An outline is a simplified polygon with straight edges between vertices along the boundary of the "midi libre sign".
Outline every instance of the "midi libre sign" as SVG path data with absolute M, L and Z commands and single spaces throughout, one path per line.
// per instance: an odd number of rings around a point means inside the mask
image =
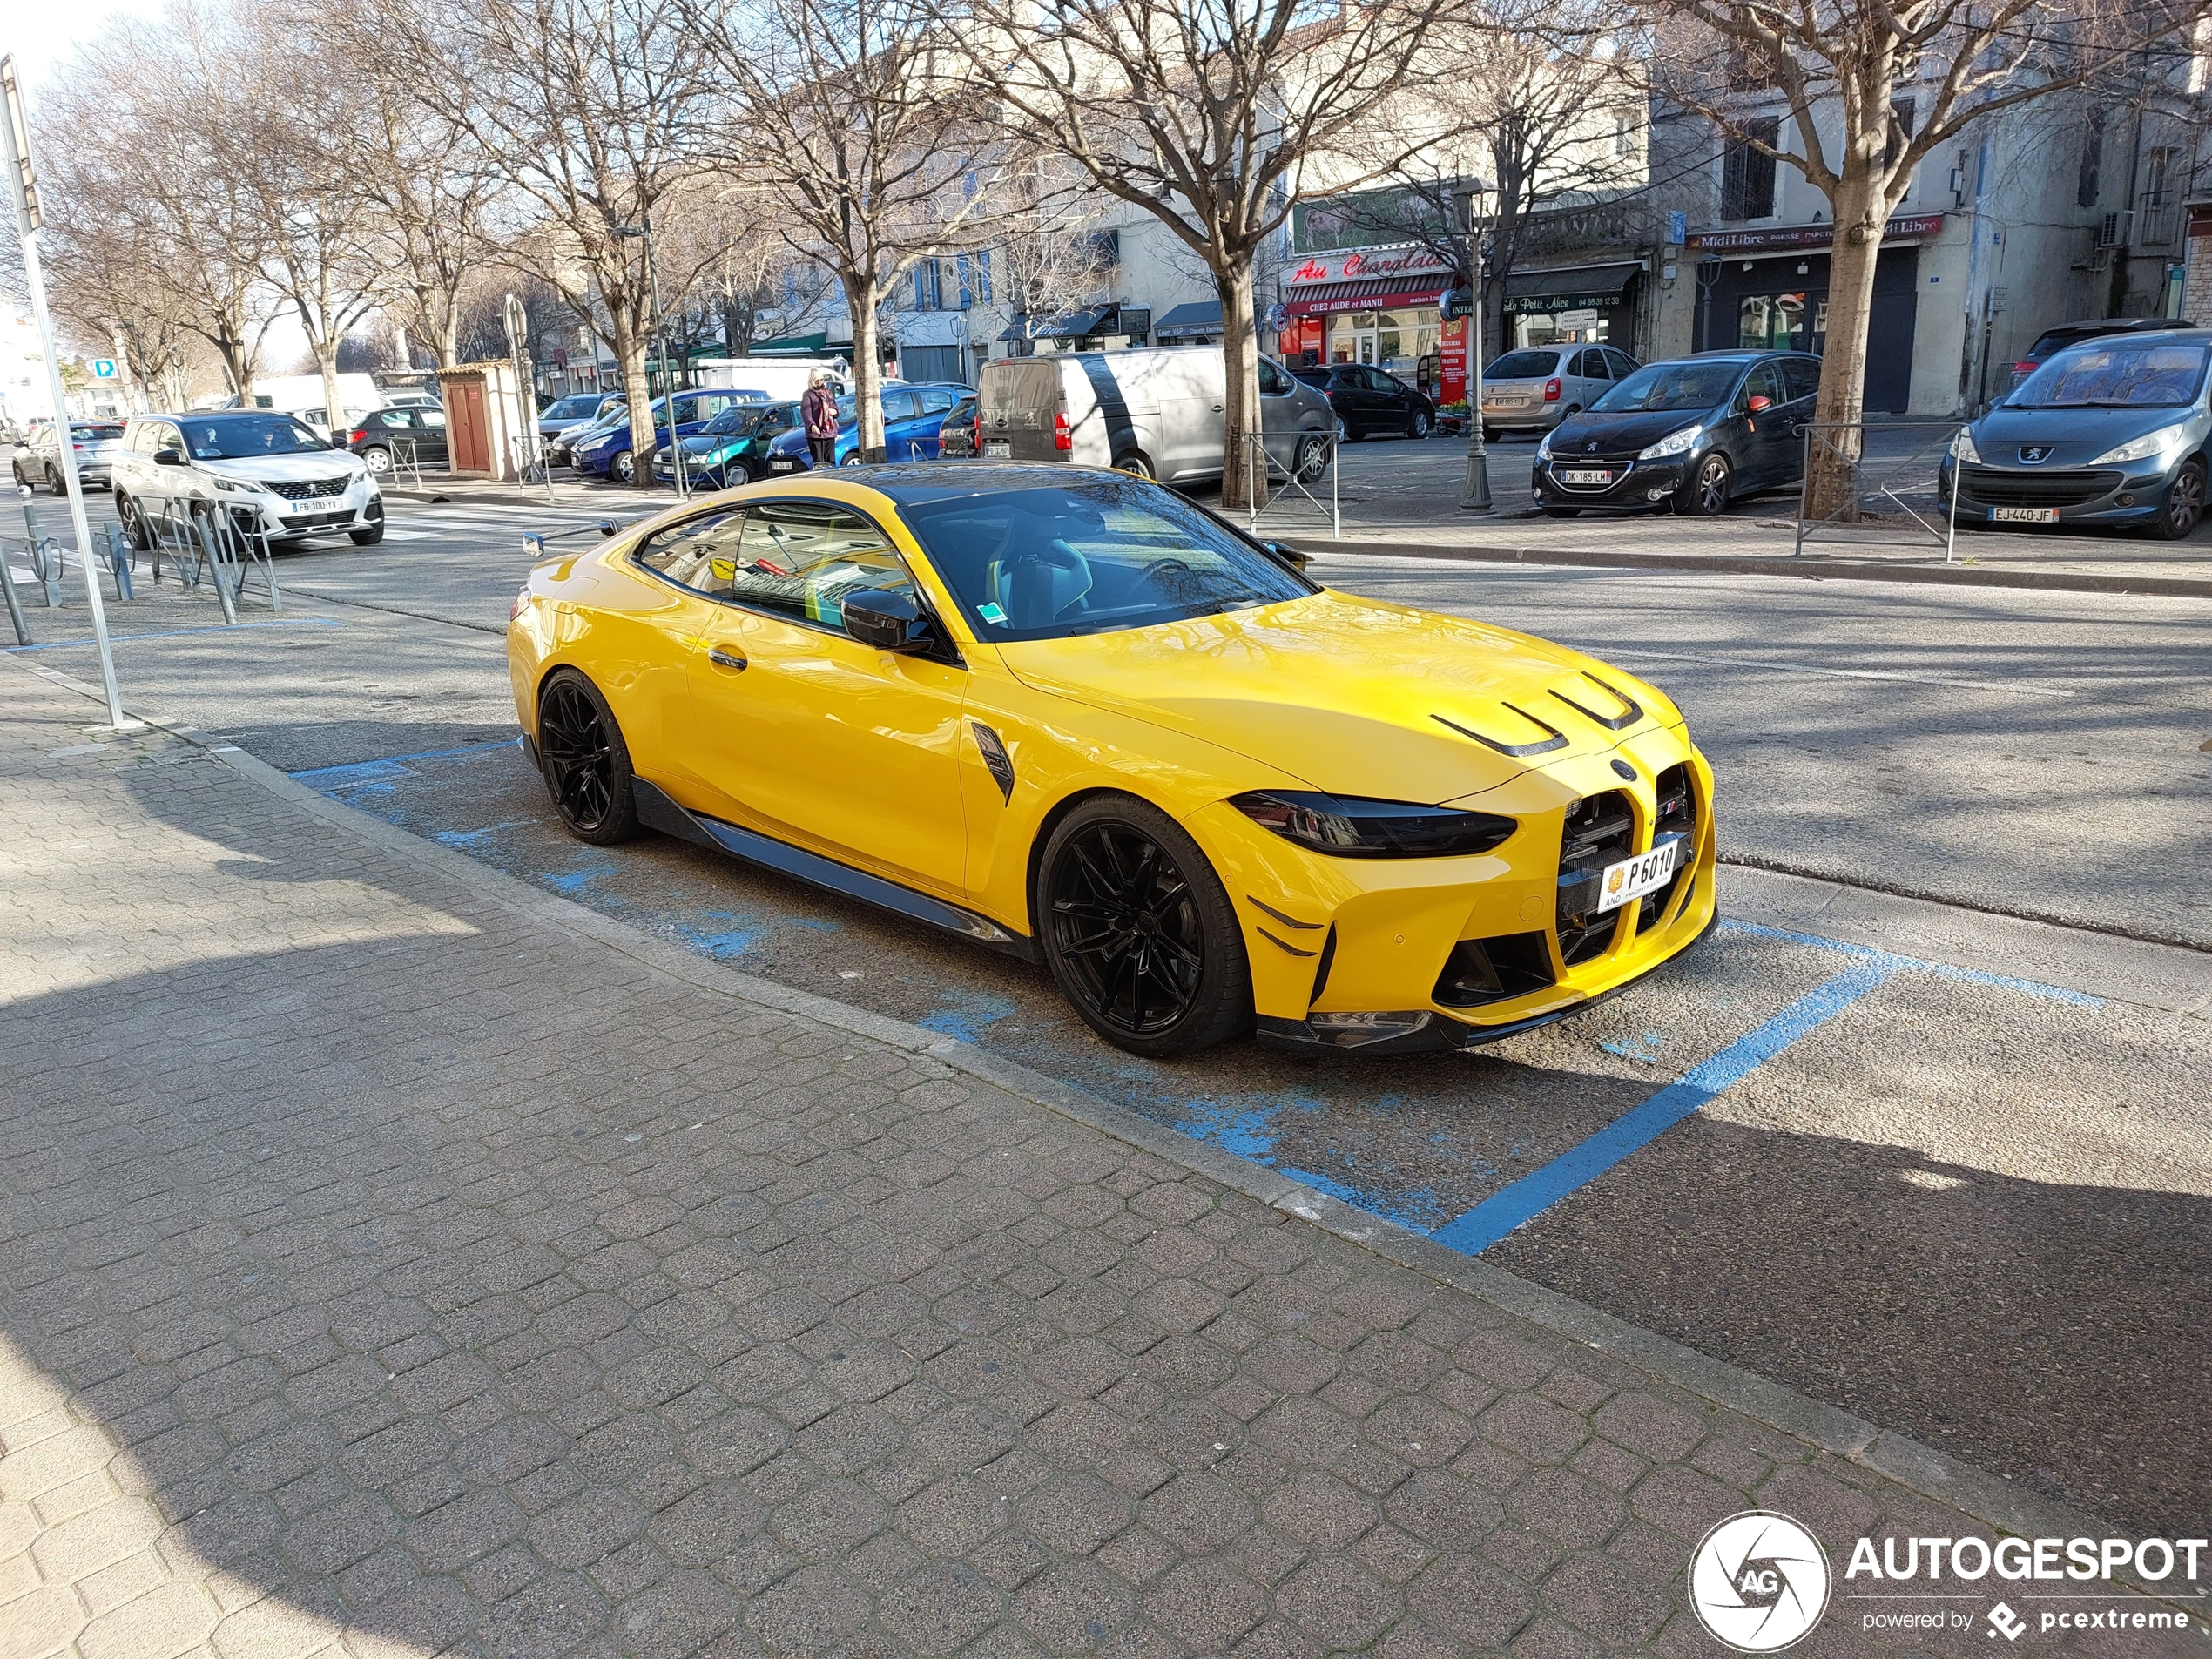
M 1685 246 L 1693 250 L 1710 253 L 1728 253 L 1824 249 L 1832 246 L 1836 227 L 1832 222 L 1804 226 L 1738 231 L 1709 231 L 1690 234 Z M 1883 240 L 1888 241 L 1933 235 L 1942 228 L 1945 215 L 1938 213 L 1893 217 L 1885 225 Z

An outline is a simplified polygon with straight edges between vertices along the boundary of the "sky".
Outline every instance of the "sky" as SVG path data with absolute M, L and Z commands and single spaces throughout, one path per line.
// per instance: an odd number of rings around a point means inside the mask
M 34 101 L 37 86 L 81 44 L 97 35 L 111 18 L 157 15 L 163 10 L 164 0 L 94 0 L 81 5 L 34 3 L 34 0 L 20 0 L 3 8 L 9 15 L 0 28 L 0 53 L 12 53 L 17 58 L 28 94 Z

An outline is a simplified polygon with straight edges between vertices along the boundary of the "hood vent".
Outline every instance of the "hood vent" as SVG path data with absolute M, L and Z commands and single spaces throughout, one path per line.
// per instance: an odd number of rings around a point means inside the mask
M 1562 732 L 1514 705 L 1508 703 L 1501 705 L 1548 735 L 1534 742 L 1513 744 L 1485 735 L 1442 715 L 1433 715 L 1432 718 L 1442 725 L 1509 758 L 1523 758 L 1548 752 L 1568 746 L 1569 740 Z
M 1584 670 L 1581 678 L 1602 690 L 1622 705 L 1622 712 L 1615 716 L 1605 716 L 1577 701 L 1558 687 L 1550 688 L 1550 695 L 1600 726 L 1610 732 L 1623 731 L 1642 718 L 1642 711 L 1637 703 L 1606 682 Z

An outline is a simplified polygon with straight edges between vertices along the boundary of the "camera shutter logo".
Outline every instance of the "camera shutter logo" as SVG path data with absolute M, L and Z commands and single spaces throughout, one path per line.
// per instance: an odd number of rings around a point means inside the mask
M 1776 1653 L 1800 1641 L 1817 1625 L 1830 1597 L 1830 1571 L 1824 1552 L 1811 1533 L 1791 1518 L 1769 1512 L 1751 1511 L 1731 1516 L 1710 1530 L 1691 1556 L 1688 1585 L 1689 1602 L 1701 1623 L 1716 1640 L 1741 1653 Z

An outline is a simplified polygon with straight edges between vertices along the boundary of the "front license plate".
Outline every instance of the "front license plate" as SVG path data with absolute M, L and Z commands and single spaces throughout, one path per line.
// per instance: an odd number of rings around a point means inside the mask
M 983 451 L 985 458 L 1011 459 L 1011 441 L 986 441 Z
M 1663 886 L 1672 878 L 1683 841 L 1676 838 L 1647 853 L 1611 865 L 1602 873 L 1598 913 L 1608 913 Z
M 2019 507 L 1997 507 L 1990 509 L 1991 522 L 2009 522 L 2042 523 L 2056 523 L 2060 518 L 2056 509 Z
M 1564 470 L 1557 475 L 1561 482 L 1569 485 L 1602 486 L 1609 484 L 1614 480 L 1614 474 L 1606 470 Z
M 779 472 L 794 470 L 797 467 L 794 461 L 779 458 L 772 461 L 770 464 L 771 470 Z

